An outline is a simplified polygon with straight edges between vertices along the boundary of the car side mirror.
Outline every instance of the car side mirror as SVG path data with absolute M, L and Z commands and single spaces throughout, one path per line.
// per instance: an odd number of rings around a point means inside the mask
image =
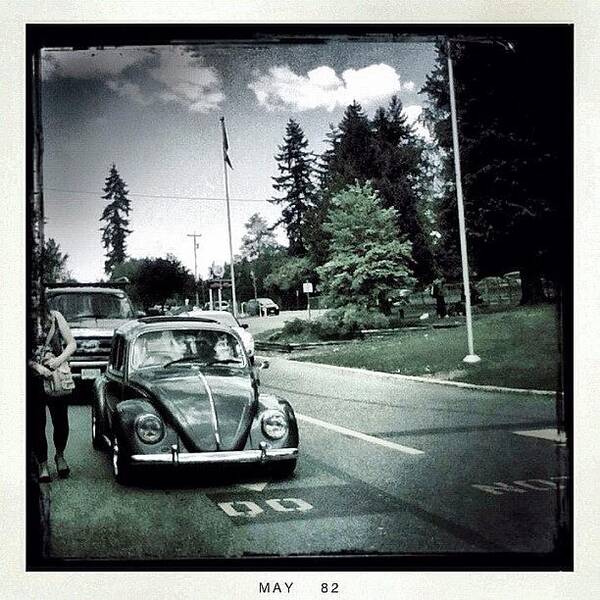
M 248 329 L 248 324 L 246 323 L 242 323 L 241 326 L 241 328 L 246 329 Z
M 269 361 L 265 360 L 263 360 L 260 365 L 259 368 L 259 370 L 269 369 L 270 365 Z

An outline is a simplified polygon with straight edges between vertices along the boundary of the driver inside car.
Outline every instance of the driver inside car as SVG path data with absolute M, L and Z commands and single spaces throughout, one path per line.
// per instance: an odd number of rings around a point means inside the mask
M 135 343 L 133 364 L 140 367 L 146 367 L 160 365 L 183 357 L 184 353 L 180 346 L 176 343 L 170 330 L 155 333 L 151 332 L 140 337 Z

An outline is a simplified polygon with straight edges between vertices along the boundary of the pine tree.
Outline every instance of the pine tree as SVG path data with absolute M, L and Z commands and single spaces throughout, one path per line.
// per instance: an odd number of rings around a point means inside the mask
M 380 107 L 376 112 L 372 122 L 373 134 L 374 162 L 376 166 L 376 175 L 372 180 L 373 185 L 380 195 L 384 207 L 394 208 L 397 216 L 396 220 L 398 231 L 408 236 L 413 245 L 414 272 L 417 278 L 424 283 L 430 282 L 435 274 L 433 255 L 426 235 L 423 220 L 424 207 L 418 191 L 425 173 L 424 164 L 424 142 L 415 135 L 413 128 L 407 121 L 401 101 L 397 96 L 393 96 L 387 108 Z
M 283 194 L 283 197 L 273 198 L 269 202 L 283 205 L 282 218 L 278 223 L 285 226 L 289 244 L 288 252 L 290 256 L 302 256 L 306 254 L 305 230 L 307 213 L 314 203 L 315 189 L 313 181 L 313 172 L 314 160 L 312 156 L 307 150 L 308 143 L 299 124 L 291 118 L 287 125 L 283 145 L 279 147 L 279 153 L 274 157 L 278 163 L 279 176 L 273 177 L 275 190 Z
M 571 33 L 543 30 L 512 35 L 513 53 L 498 45 L 452 44 L 462 178 L 469 250 L 472 255 L 471 265 L 481 276 L 501 274 L 508 271 L 520 270 L 522 283 L 522 303 L 535 303 L 543 298 L 542 276 L 561 282 L 565 262 L 561 243 L 562 227 L 569 219 L 569 200 L 572 196 L 571 166 L 572 122 L 572 98 L 570 66 L 567 59 L 572 44 Z M 426 116 L 433 125 L 437 141 L 444 151 L 443 158 L 446 168 L 447 188 L 440 212 L 446 245 L 458 239 L 456 200 L 447 72 L 447 58 L 444 46 L 439 46 L 437 62 L 422 91 L 427 97 Z
M 105 226 L 101 228 L 103 245 L 106 251 L 105 272 L 109 275 L 115 266 L 124 262 L 127 257 L 126 250 L 126 238 L 133 231 L 129 229 L 130 200 L 127 196 L 128 191 L 114 164 L 113 164 L 105 183 L 103 199 L 110 201 L 105 207 L 100 220 L 106 222 Z
M 339 125 L 339 136 L 333 146 L 333 151 L 329 161 L 330 179 L 328 187 L 330 194 L 338 192 L 349 184 L 353 184 L 357 181 L 363 183 L 373 178 L 376 173 L 374 157 L 373 137 L 370 123 L 360 104 L 355 101 L 346 108 L 343 118 Z

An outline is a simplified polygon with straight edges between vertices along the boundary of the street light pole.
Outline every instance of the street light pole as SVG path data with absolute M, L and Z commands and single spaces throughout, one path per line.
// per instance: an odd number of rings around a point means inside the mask
M 469 278 L 469 272 L 466 231 L 462 187 L 462 182 L 459 147 L 456 104 L 453 71 L 453 66 L 451 54 L 451 43 L 449 38 L 446 42 L 449 83 L 452 131 L 456 187 L 458 213 L 461 256 L 465 305 L 465 311 L 467 330 L 468 354 L 464 357 L 463 362 L 468 363 L 477 363 L 482 359 L 474 353 L 474 348 L 472 324 L 471 298 Z
M 199 300 L 198 288 L 197 267 L 197 249 L 198 245 L 196 239 L 197 238 L 201 237 L 201 234 L 196 234 L 195 232 L 192 234 L 187 234 L 187 237 L 192 237 L 194 246 L 194 270 L 195 292 L 195 301 L 197 307 L 200 307 Z

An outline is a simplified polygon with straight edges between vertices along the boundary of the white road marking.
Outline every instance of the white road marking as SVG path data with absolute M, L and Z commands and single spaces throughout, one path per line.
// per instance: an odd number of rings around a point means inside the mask
M 268 484 L 270 482 L 266 481 L 262 481 L 264 482 L 248 483 L 238 483 L 237 486 L 238 487 L 244 488 L 249 490 L 252 491 L 262 492 Z
M 263 509 L 255 503 L 250 501 L 237 501 L 233 502 L 226 502 L 218 503 L 218 506 L 229 516 L 235 517 L 240 516 L 253 517 L 263 512 Z M 240 511 L 234 508 L 234 505 L 240 505 L 245 507 L 249 510 Z
M 399 451 L 408 454 L 415 455 L 424 454 L 423 451 L 410 447 L 405 446 L 352 430 L 307 416 L 296 413 L 297 419 L 340 433 L 344 435 L 356 438 L 373 444 L 378 445 Z
M 566 435 L 563 431 L 559 433 L 556 428 L 549 428 L 547 429 L 525 430 L 517 431 L 513 431 L 514 434 L 524 436 L 533 437 L 546 440 L 564 444 L 567 440 L 566 439 Z
M 495 482 L 492 484 L 472 484 L 471 487 L 495 496 L 503 495 L 507 493 L 516 493 L 520 494 L 525 493 L 529 490 L 541 491 L 560 490 L 565 489 L 566 485 L 560 482 L 568 479 L 568 476 L 552 476 L 548 479 L 534 478 L 526 480 L 516 480 L 509 483 L 499 482 Z

